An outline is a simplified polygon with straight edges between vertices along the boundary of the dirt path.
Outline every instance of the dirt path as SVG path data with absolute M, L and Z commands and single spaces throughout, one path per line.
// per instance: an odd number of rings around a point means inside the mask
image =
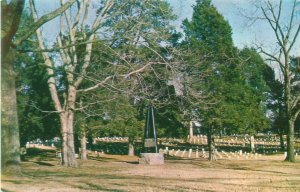
M 272 156 L 257 160 L 223 160 L 212 162 L 202 159 L 169 159 L 165 161 L 165 165 L 156 166 L 142 165 L 137 164 L 137 157 L 104 155 L 85 162 L 79 161 L 80 166 L 77 168 L 65 168 L 58 165 L 58 161 L 54 158 L 44 159 L 31 159 L 27 162 L 22 162 L 23 176 L 19 177 L 12 177 L 2 176 L 2 191 L 31 192 L 49 191 L 62 192 L 105 191 L 192 191 L 300 191 L 300 158 L 297 157 L 298 163 L 288 163 L 282 161 L 282 156 Z

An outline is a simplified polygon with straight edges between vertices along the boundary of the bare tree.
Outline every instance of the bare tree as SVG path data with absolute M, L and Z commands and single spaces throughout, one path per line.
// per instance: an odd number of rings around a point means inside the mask
M 75 157 L 74 136 L 74 113 L 78 88 L 81 84 L 87 72 L 87 69 L 90 63 L 91 57 L 91 53 L 96 31 L 97 31 L 101 23 L 105 20 L 108 15 L 108 13 L 114 4 L 114 1 L 110 0 L 107 1 L 101 6 L 100 11 L 91 26 L 89 33 L 85 28 L 90 9 L 90 0 L 85 0 L 81 1 L 77 1 L 75 13 L 71 15 L 71 11 L 69 10 L 65 12 L 61 15 L 60 24 L 60 32 L 57 38 L 57 42 L 60 54 L 66 75 L 66 83 L 63 97 L 65 98 L 62 101 L 59 97 L 57 80 L 55 78 L 55 70 L 54 72 L 55 65 L 51 59 L 48 52 L 42 52 L 42 55 L 45 61 L 45 65 L 47 66 L 47 74 L 49 75 L 48 84 L 52 99 L 59 116 L 61 125 L 62 145 L 62 165 L 73 167 L 77 166 Z M 78 53 L 76 49 L 76 44 L 79 38 L 75 36 L 81 26 L 82 39 L 89 42 L 85 46 L 83 63 L 79 66 L 78 59 Z M 41 51 L 45 49 L 44 41 L 41 30 L 37 28 L 36 33 Z M 37 12 L 33 0 L 31 0 L 30 5 L 34 20 L 38 20 Z M 64 6 L 64 1 L 62 0 L 60 5 Z
M 277 54 L 273 54 L 261 48 L 261 52 L 267 56 L 270 60 L 278 64 L 280 70 L 283 77 L 284 93 L 283 92 L 284 98 L 284 104 L 286 116 L 287 117 L 286 124 L 287 129 L 288 133 L 287 138 L 287 154 L 286 161 L 295 162 L 294 145 L 294 127 L 295 121 L 300 111 L 300 92 L 292 93 L 292 79 L 294 75 L 291 69 L 290 63 L 291 61 L 292 51 L 297 48 L 296 43 L 299 39 L 300 25 L 296 15 L 300 6 L 300 2 L 296 0 L 293 1 L 289 19 L 283 23 L 283 18 L 282 14 L 283 10 L 283 5 L 284 1 L 280 0 L 277 6 L 271 1 L 264 1 L 264 4 L 260 6 L 263 15 L 263 19 L 267 21 L 273 32 L 275 36 L 278 47 L 279 50 Z
M 11 0 L 8 4 L 6 0 L 2 0 L 1 3 L 1 57 L 2 59 L 1 68 L 1 170 L 4 172 L 11 173 L 20 171 L 19 166 L 20 158 L 20 154 L 19 150 L 20 146 L 19 139 L 19 129 L 17 113 L 15 79 L 16 75 L 13 68 L 15 48 L 35 32 L 40 26 L 59 15 L 63 12 L 75 2 L 75 0 L 69 0 L 61 7 L 43 16 L 26 29 L 22 36 L 16 38 L 16 34 L 18 30 L 21 17 L 24 8 L 25 0 Z

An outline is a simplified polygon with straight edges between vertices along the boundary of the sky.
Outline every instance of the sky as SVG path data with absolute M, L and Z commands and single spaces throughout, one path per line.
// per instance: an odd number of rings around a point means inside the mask
M 261 15 L 259 15 L 261 10 L 257 10 L 253 3 L 256 0 L 212 0 L 213 4 L 229 23 L 232 27 L 234 44 L 239 48 L 255 46 L 260 44 L 271 52 L 276 49 L 275 36 L 271 28 L 266 22 L 265 20 L 256 20 L 254 23 L 254 19 Z M 172 7 L 174 12 L 178 16 L 178 20 L 173 23 L 178 27 L 181 26 L 181 21 L 186 18 L 190 19 L 192 15 L 193 11 L 192 5 L 195 5 L 195 0 L 168 0 Z M 283 8 L 282 15 L 283 21 L 288 21 L 293 0 L 283 0 Z M 300 39 L 299 37 L 294 50 L 294 55 L 300 55 Z M 297 11 L 297 15 L 298 25 L 300 20 L 300 7 Z
M 263 2 L 260 0 L 212 0 L 213 4 L 229 23 L 232 28 L 232 36 L 234 43 L 234 45 L 241 49 L 245 47 L 261 47 L 270 54 L 275 55 L 278 53 L 278 44 L 277 46 L 275 35 L 270 26 L 265 20 L 257 19 L 262 14 L 260 9 L 255 6 L 254 2 Z M 195 5 L 195 0 L 168 0 L 178 18 L 174 23 L 174 24 L 179 31 L 182 20 L 186 18 L 190 19 L 192 17 L 193 11 L 192 5 Z M 290 17 L 293 0 L 283 0 L 282 11 L 282 24 L 286 24 Z M 298 38 L 291 53 L 294 56 L 300 56 L 300 33 Z M 277 78 L 282 80 L 282 76 L 278 64 L 273 62 L 268 63 L 274 70 Z M 300 25 L 300 7 L 299 5 L 296 11 L 296 17 L 295 21 L 296 25 Z M 280 2 L 277 0 L 273 0 L 273 2 Z M 266 58 L 266 56 L 262 54 L 262 57 Z
M 258 20 L 253 23 L 253 19 L 246 17 L 250 15 L 254 18 L 259 15 L 256 8 L 253 4 L 253 2 L 258 0 L 212 0 L 213 4 L 229 23 L 231 25 L 233 33 L 233 39 L 234 43 L 238 48 L 242 48 L 246 46 L 250 47 L 260 45 L 270 52 L 274 52 L 277 47 L 274 34 L 269 26 L 266 21 Z M 190 19 L 192 15 L 193 11 L 192 5 L 195 4 L 195 0 L 167 0 L 170 4 L 174 12 L 179 18 L 173 23 L 177 30 L 182 31 L 180 27 L 183 19 L 187 18 Z M 51 11 L 55 9 L 59 4 L 59 0 L 36 0 L 36 5 L 41 15 Z M 47 23 L 43 27 L 45 35 L 51 44 L 51 39 L 55 38 L 58 30 L 57 29 L 58 18 L 57 18 Z M 291 5 L 294 0 L 283 0 L 283 9 L 282 13 L 283 21 L 287 21 L 289 16 Z M 293 54 L 300 56 L 300 38 L 298 38 Z M 300 5 L 297 11 L 297 20 L 299 25 L 300 17 Z M 274 0 L 275 3 L 279 1 Z M 91 0 L 94 2 L 97 0 Z

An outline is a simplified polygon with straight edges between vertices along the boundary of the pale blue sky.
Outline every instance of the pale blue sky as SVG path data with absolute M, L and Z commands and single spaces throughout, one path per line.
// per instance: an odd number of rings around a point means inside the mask
M 212 0 L 213 4 L 229 23 L 231 25 L 233 33 L 233 39 L 234 43 L 237 47 L 242 48 L 245 46 L 254 46 L 259 44 L 270 51 L 275 49 L 276 45 L 275 35 L 266 21 L 258 20 L 255 22 L 246 16 L 251 15 L 249 16 L 254 17 L 259 16 L 260 13 L 253 4 L 254 0 Z M 193 11 L 192 5 L 195 4 L 195 0 L 168 0 L 172 6 L 174 11 L 177 16 L 178 14 L 178 19 L 175 23 L 176 26 L 180 26 L 183 19 L 187 18 L 191 18 Z M 282 13 L 283 21 L 287 21 L 289 16 L 293 0 L 283 0 L 283 9 Z M 300 56 L 300 39 L 299 37 L 295 47 L 293 53 Z M 299 25 L 300 17 L 300 8 L 298 8 L 296 21 Z

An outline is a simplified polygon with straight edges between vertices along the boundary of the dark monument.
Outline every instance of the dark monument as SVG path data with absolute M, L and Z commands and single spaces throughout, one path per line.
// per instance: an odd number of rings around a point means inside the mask
M 157 136 L 156 132 L 154 116 L 154 112 L 153 107 L 149 105 L 147 110 L 146 117 L 146 121 L 144 133 L 144 153 L 158 153 L 157 144 Z
M 146 117 L 146 121 L 144 133 L 144 144 L 143 142 L 144 153 L 141 153 L 141 158 L 139 159 L 139 163 L 142 164 L 164 164 L 164 158 L 163 154 L 158 153 L 157 138 L 157 134 L 155 126 L 154 110 L 152 106 L 150 105 L 149 105 L 147 110 Z

